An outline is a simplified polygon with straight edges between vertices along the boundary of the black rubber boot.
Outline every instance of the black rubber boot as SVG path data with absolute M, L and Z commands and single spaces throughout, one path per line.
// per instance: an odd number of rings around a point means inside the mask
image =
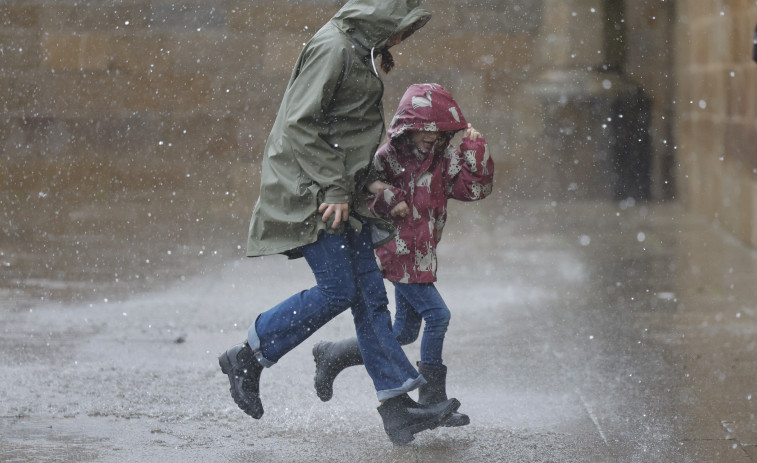
M 382 418 L 385 431 L 394 445 L 405 445 L 414 439 L 414 434 L 426 430 L 434 429 L 450 417 L 460 404 L 456 399 L 450 399 L 443 402 L 431 405 L 421 405 L 414 401 L 406 393 L 386 400 L 378 409 Z
M 230 392 L 236 404 L 247 414 L 256 419 L 260 418 L 264 412 L 259 394 L 259 385 L 260 377 L 263 367 L 256 359 L 250 346 L 245 342 L 232 347 L 218 357 L 219 363 L 223 373 L 228 375 L 230 383 Z
M 323 401 L 329 401 L 333 395 L 333 383 L 337 375 L 343 370 L 348 367 L 363 364 L 363 359 L 357 343 L 357 338 L 351 338 L 337 342 L 321 342 L 315 345 L 313 349 L 313 354 L 316 367 L 316 371 L 314 380 L 316 392 L 319 398 Z
M 447 400 L 446 389 L 446 379 L 447 369 L 445 365 L 437 366 L 432 366 L 418 363 L 418 371 L 426 379 L 427 383 L 419 387 L 419 396 L 418 403 L 427 405 L 442 402 Z M 467 425 L 470 423 L 469 417 L 456 411 L 441 425 L 448 427 L 455 427 Z

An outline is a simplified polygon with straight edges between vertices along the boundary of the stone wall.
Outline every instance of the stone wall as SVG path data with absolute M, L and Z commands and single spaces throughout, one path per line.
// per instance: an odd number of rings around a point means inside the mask
M 32 194 L 55 196 L 59 190 L 74 190 L 81 199 L 112 197 L 114 191 L 192 188 L 209 172 L 221 173 L 225 179 L 217 188 L 254 200 L 260 154 L 292 66 L 302 44 L 342 5 L 342 0 L 106 0 L 75 2 L 63 0 L 11 0 L 0 3 L 0 89 L 0 160 L 0 178 L 4 197 L 24 198 Z M 623 73 L 642 88 L 651 101 L 650 131 L 653 199 L 681 197 L 693 208 L 710 214 L 743 239 L 756 243 L 754 187 L 755 105 L 755 64 L 748 59 L 756 7 L 742 1 L 640 0 L 624 3 Z M 536 62 L 538 43 L 549 30 L 542 30 L 542 0 L 426 0 L 425 5 L 435 16 L 427 26 L 394 51 L 398 67 L 386 77 L 385 109 L 389 118 L 406 86 L 414 82 L 437 81 L 453 92 L 468 119 L 487 137 L 497 164 L 497 193 L 502 202 L 511 197 L 544 198 L 553 161 L 539 156 L 542 120 L 535 101 L 524 90 L 545 64 Z M 576 16 L 588 15 L 601 0 L 574 1 Z M 610 14 L 623 2 L 611 0 Z M 675 179 L 670 171 L 680 164 Z M 570 33 L 581 34 L 581 26 Z
M 0 3 L 0 88 L 9 89 L 0 93 L 0 152 L 5 190 L 54 190 L 75 184 L 84 196 L 92 191 L 186 184 L 207 168 L 228 170 L 231 188 L 240 183 L 253 191 L 255 170 L 246 167 L 257 163 L 295 59 L 303 43 L 341 7 L 340 0 L 150 0 L 72 2 L 63 0 L 15 0 Z M 532 43 L 539 27 L 540 1 L 469 0 L 464 9 L 451 0 L 427 2 L 435 16 L 428 26 L 394 51 L 397 69 L 386 77 L 385 107 L 389 118 L 406 86 L 417 81 L 437 81 L 452 90 L 468 118 L 487 136 L 500 159 L 515 148 L 521 114 L 508 100 L 528 76 Z
M 678 84 L 676 91 L 676 155 L 679 167 L 677 173 L 679 196 L 691 208 L 713 218 L 724 228 L 752 246 L 757 246 L 757 63 L 752 61 L 753 38 L 757 21 L 757 3 L 753 1 L 713 0 L 679 0 L 677 7 L 675 70 Z

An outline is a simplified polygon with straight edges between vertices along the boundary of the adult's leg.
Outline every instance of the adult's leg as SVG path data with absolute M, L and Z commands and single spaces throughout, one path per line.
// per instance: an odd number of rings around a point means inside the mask
M 388 300 L 382 276 L 376 263 L 369 231 L 367 226 L 359 233 L 353 234 L 353 263 L 357 281 L 358 296 L 352 310 L 359 345 L 366 368 L 373 381 L 379 401 L 398 396 L 416 388 L 425 382 L 409 361 L 392 331 L 391 314 L 387 308 Z
M 313 349 L 313 355 L 316 366 L 316 372 L 314 378 L 314 384 L 317 395 L 323 401 L 329 401 L 333 396 L 333 384 L 337 376 L 346 368 L 357 365 L 363 365 L 363 360 L 356 336 L 336 342 L 323 341 L 316 344 Z M 413 309 L 409 302 L 402 297 L 400 293 L 396 293 L 396 303 L 395 318 L 392 331 L 400 345 L 410 344 L 417 339 L 422 321 L 421 315 Z
M 316 278 L 317 286 L 293 296 L 271 309 L 261 314 L 249 329 L 247 342 L 233 346 L 218 357 L 223 374 L 229 375 L 231 397 L 244 412 L 257 419 L 264 414 L 259 392 L 260 377 L 263 367 L 270 367 L 324 324 L 349 307 L 356 294 L 348 242 L 344 235 L 322 235 L 317 242 L 301 249 Z
M 316 279 L 316 286 L 292 296 L 278 305 L 259 315 L 248 331 L 248 342 L 262 365 L 271 366 L 287 353 L 306 339 L 326 323 L 351 306 L 356 294 L 356 288 L 349 240 L 346 234 L 322 234 L 316 243 L 304 246 L 301 250 Z
M 447 421 L 460 405 L 456 398 L 434 404 L 422 405 L 411 399 L 406 393 L 425 382 L 410 363 L 396 339 L 391 327 L 391 317 L 387 308 L 388 301 L 381 274 L 376 264 L 368 227 L 364 227 L 362 233 L 355 235 L 353 260 L 358 282 L 358 295 L 352 310 L 360 349 L 368 372 L 372 379 L 379 399 L 382 403 L 378 408 L 386 433 L 395 444 L 404 444 L 412 440 L 415 434 L 424 430 L 433 429 Z

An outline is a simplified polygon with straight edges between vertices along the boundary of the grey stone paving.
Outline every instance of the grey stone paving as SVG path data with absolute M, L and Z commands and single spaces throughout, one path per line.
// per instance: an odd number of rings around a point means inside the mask
M 277 257 L 246 260 L 225 235 L 201 237 L 206 253 L 225 249 L 216 260 L 199 253 L 199 239 L 188 239 L 180 270 L 161 260 L 162 283 L 119 292 L 111 282 L 66 279 L 52 273 L 45 282 L 18 277 L 2 285 L 2 333 L 0 337 L 0 461 L 240 461 L 489 462 L 749 462 L 757 458 L 757 381 L 757 254 L 700 216 L 688 214 L 677 204 L 503 202 L 493 197 L 477 205 L 454 203 L 440 249 L 439 288 L 454 313 L 444 350 L 449 371 L 448 392 L 462 402 L 461 410 L 472 417 L 469 427 L 423 432 L 407 447 L 393 447 L 383 432 L 371 383 L 362 368 L 352 368 L 338 378 L 332 402 L 320 403 L 312 388 L 313 365 L 309 350 L 316 341 L 352 335 L 350 314 L 339 316 L 273 367 L 264 371 L 261 385 L 266 415 L 257 422 L 238 410 L 228 394 L 228 383 L 217 366 L 216 354 L 241 339 L 256 314 L 313 282 L 304 262 Z M 87 247 L 88 254 L 111 252 L 106 239 Z M 418 359 L 418 342 L 405 349 L 412 362 Z M 52 287 L 49 298 L 38 298 L 39 285 Z M 65 290 L 84 293 L 63 298 Z

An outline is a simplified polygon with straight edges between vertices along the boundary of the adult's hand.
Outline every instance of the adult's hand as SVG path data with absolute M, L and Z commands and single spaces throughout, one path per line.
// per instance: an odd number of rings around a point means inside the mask
M 337 203 L 333 204 L 327 203 L 322 203 L 319 207 L 318 211 L 323 214 L 322 219 L 323 222 L 327 222 L 333 213 L 334 215 L 334 221 L 331 227 L 333 229 L 337 229 L 342 222 L 346 222 L 349 217 L 349 203 Z

